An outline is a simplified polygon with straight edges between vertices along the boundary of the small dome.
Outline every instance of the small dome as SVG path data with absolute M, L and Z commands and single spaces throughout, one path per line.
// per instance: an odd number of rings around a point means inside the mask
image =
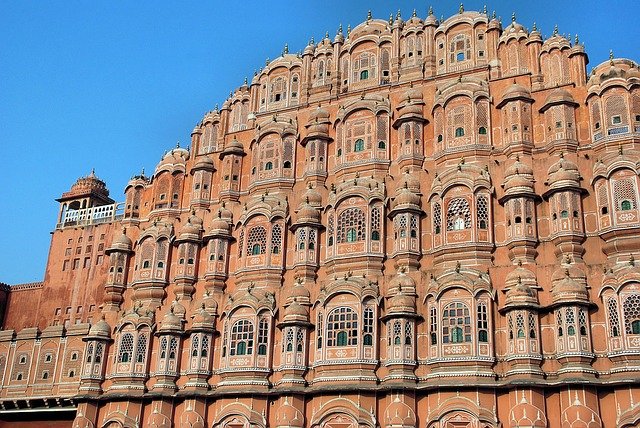
M 504 93 L 498 107 L 502 107 L 506 103 L 513 100 L 520 100 L 533 101 L 530 91 L 525 87 L 515 82 L 509 86 Z
M 215 317 L 210 314 L 205 308 L 203 304 L 195 313 L 192 319 L 192 330 L 212 332 L 214 329 Z
M 420 177 L 419 172 L 415 171 L 413 172 L 407 169 L 402 176 L 400 187 L 406 187 L 410 190 L 416 193 L 420 193 Z
M 506 299 L 505 306 L 526 305 L 533 305 L 538 306 L 538 301 L 537 296 L 535 290 L 531 288 L 528 284 L 523 283 L 519 283 L 514 287 L 509 289 L 506 293 Z
M 400 400 L 399 396 L 396 396 L 392 403 L 389 404 L 385 412 L 385 425 L 388 427 L 402 427 L 417 426 L 416 416 L 413 410 L 405 403 Z
M 235 137 L 232 141 L 225 145 L 223 150 L 220 155 L 220 158 L 223 158 L 228 155 L 233 155 L 244 156 L 246 153 L 242 144 Z
M 407 187 L 399 189 L 397 193 L 393 205 L 394 209 L 409 208 L 419 208 L 420 206 L 421 199 L 419 195 L 415 193 Z
M 534 185 L 531 176 L 520 175 L 512 176 L 505 180 L 504 187 L 506 193 L 511 193 L 517 190 L 522 190 L 528 192 L 532 192 Z
M 520 265 L 516 268 L 507 274 L 505 278 L 505 285 L 511 287 L 515 287 L 518 283 L 533 284 L 537 284 L 536 275 L 532 271 Z
M 407 294 L 401 293 L 393 296 L 388 299 L 388 313 L 415 313 L 416 309 L 416 297 Z
M 183 227 L 179 236 L 179 241 L 188 240 L 197 240 L 200 238 L 200 234 L 203 229 L 202 225 L 203 221 L 193 213 L 192 213 Z
M 321 207 L 322 205 L 322 196 L 315 188 L 309 187 L 305 192 L 303 196 L 303 200 L 307 201 L 307 203 L 314 207 Z
M 310 294 L 308 290 L 303 284 L 299 283 L 293 287 L 289 295 L 289 298 L 296 300 L 299 302 L 310 302 Z
M 103 316 L 96 324 L 92 325 L 86 338 L 97 339 L 110 339 L 111 328 L 105 320 Z
M 306 319 L 308 316 L 308 308 L 302 305 L 295 299 L 291 304 L 286 307 L 284 314 L 285 318 L 289 318 L 293 317 L 297 318 L 302 317 Z
M 123 228 L 120 234 L 115 237 L 112 242 L 110 247 L 108 248 L 106 252 L 109 253 L 116 251 L 127 252 L 131 251 L 132 243 L 131 239 L 126 236 L 126 229 Z
M 551 188 L 560 187 L 564 185 L 576 187 L 579 186 L 580 175 L 576 164 L 566 159 L 561 158 L 548 169 L 548 183 Z
M 518 159 L 514 163 L 505 170 L 505 177 L 514 175 L 521 174 L 533 175 L 533 168 L 527 164 L 522 162 Z
M 557 88 L 550 92 L 540 110 L 542 112 L 546 111 L 550 107 L 554 105 L 563 104 L 574 106 L 578 105 L 575 101 L 573 97 L 566 89 L 561 88 Z
M 229 222 L 222 217 L 220 212 L 218 212 L 218 217 L 215 218 L 212 223 L 211 228 L 208 234 L 211 235 L 228 235 L 230 231 L 230 227 Z
M 552 276 L 552 299 L 554 303 L 563 303 L 588 302 L 589 298 L 586 286 L 586 276 L 582 270 L 573 266 L 564 265 L 557 269 Z
M 325 109 L 318 106 L 310 115 L 309 122 L 324 122 L 329 120 L 329 112 Z
M 288 398 L 285 396 L 285 402 L 278 408 L 276 416 L 276 427 L 299 428 L 304 427 L 304 417 L 302 413 L 288 402 Z
M 391 291 L 392 290 L 399 292 L 408 291 L 414 291 L 416 286 L 415 282 L 410 276 L 403 272 L 399 272 L 398 274 L 393 277 L 389 283 L 388 289 Z
M 166 313 L 162 320 L 161 325 L 158 331 L 160 333 L 173 333 L 182 332 L 182 319 L 174 314 L 174 308 L 172 307 L 170 311 Z
M 320 223 L 320 212 L 315 208 L 308 203 L 304 202 L 301 206 L 297 213 L 297 218 L 296 223 L 300 224 L 301 223 L 307 223 L 316 224 Z
M 177 147 L 165 153 L 155 169 L 156 173 L 165 170 L 173 171 L 177 165 L 178 166 L 184 168 L 189 157 L 189 151 L 184 148 Z
M 196 162 L 193 168 L 195 170 L 203 170 L 212 171 L 215 169 L 213 160 L 208 156 L 200 156 L 202 157 L 198 157 Z

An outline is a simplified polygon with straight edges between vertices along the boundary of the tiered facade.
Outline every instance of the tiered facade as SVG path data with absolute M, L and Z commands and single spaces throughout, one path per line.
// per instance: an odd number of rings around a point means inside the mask
M 5 288 L 6 313 L 0 337 L 0 415 L 29 410 L 72 427 L 315 427 L 338 428 L 638 427 L 640 420 L 640 68 L 630 60 L 610 58 L 587 76 L 585 48 L 555 32 L 548 40 L 512 20 L 504 29 L 495 17 L 462 10 L 440 23 L 434 16 L 367 20 L 354 28 L 309 44 L 300 55 L 285 52 L 231 94 L 221 107 L 207 113 L 191 134 L 191 147 L 168 150 L 152 174 L 133 176 L 125 190 L 125 203 L 114 203 L 104 183 L 93 174 L 82 178 L 59 199 L 61 208 L 43 283 Z

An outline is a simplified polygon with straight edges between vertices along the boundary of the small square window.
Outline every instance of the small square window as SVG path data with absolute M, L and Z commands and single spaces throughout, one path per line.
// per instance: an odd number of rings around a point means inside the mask
M 71 248 L 69 247 L 70 248 L 66 248 L 65 252 L 65 256 L 70 256 L 71 254 Z
M 621 122 L 621 116 L 617 115 L 612 117 L 612 124 L 620 124 Z
M 484 57 L 484 51 L 478 51 L 478 57 Z

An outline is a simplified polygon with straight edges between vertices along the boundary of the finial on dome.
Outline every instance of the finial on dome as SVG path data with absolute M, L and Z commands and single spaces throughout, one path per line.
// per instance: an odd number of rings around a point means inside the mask
M 623 148 L 621 144 L 619 147 L 618 153 L 620 154 L 618 155 L 623 155 Z
M 493 10 L 492 15 L 492 20 L 495 19 L 496 19 L 496 12 L 497 11 Z
M 396 14 L 396 20 L 400 20 L 401 18 L 401 11 L 399 8 Z
M 433 16 L 433 8 L 430 4 L 429 8 L 428 13 L 429 16 Z
M 343 34 L 343 30 L 342 23 L 341 24 L 340 22 L 339 27 L 337 31 L 337 35 L 341 35 Z
M 265 66 L 268 66 L 270 62 L 270 58 L 268 56 L 265 61 Z
M 579 45 L 580 42 L 579 39 L 577 32 L 575 35 L 575 44 L 576 46 Z
M 463 3 L 460 3 L 459 10 L 459 14 L 462 14 L 464 11 L 464 7 Z
M 141 176 L 144 176 L 145 174 L 145 169 L 146 168 L 142 167 L 141 172 Z
M 348 24 L 347 31 L 347 36 L 348 38 L 351 32 L 351 28 L 350 24 Z
M 244 85 L 247 85 L 248 83 L 248 79 L 245 75 L 244 80 Z
M 256 69 L 254 69 L 254 77 L 257 76 L 258 73 Z
M 412 18 L 418 17 L 417 16 L 417 12 L 415 8 L 414 7 L 412 14 Z
M 535 20 L 532 27 L 532 31 L 537 31 L 537 26 Z
M 487 15 L 487 8 L 486 3 L 483 7 L 483 12 L 481 12 L 485 15 Z
M 613 65 L 614 54 L 612 49 L 610 49 L 609 56 L 610 64 Z
M 289 50 L 288 43 L 285 43 L 283 51 L 283 55 L 285 55 L 289 53 Z
M 515 22 L 516 20 L 516 13 L 514 12 L 512 12 L 512 14 L 511 18 L 512 22 Z
M 329 31 L 326 31 L 325 35 L 325 39 L 329 39 Z
M 91 178 L 95 177 L 95 168 L 92 168 L 89 177 L 93 177 Z
M 368 10 L 367 17 L 367 22 L 371 21 L 372 19 L 372 15 L 371 10 Z
M 216 103 L 214 107 L 214 111 L 217 112 L 219 109 L 219 105 Z
M 393 13 L 391 13 L 389 17 L 389 21 L 388 21 L 391 26 L 393 23 Z
M 558 26 L 559 25 L 555 24 L 553 34 L 553 36 L 557 36 L 558 34 Z
M 176 148 L 180 148 L 180 144 L 179 139 L 176 144 Z

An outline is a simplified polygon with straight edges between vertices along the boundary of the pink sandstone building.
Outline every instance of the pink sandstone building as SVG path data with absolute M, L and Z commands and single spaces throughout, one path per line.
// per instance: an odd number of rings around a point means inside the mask
M 169 149 L 152 173 L 134 176 L 124 190 L 124 202 L 116 203 L 95 173 L 78 180 L 62 197 L 43 282 L 3 288 L 0 301 L 5 308 L 0 344 L 0 426 L 100 427 L 329 428 L 627 428 L 640 426 L 640 68 L 632 60 L 610 58 L 587 74 L 584 46 L 555 32 L 545 40 L 535 27 L 529 31 L 513 19 L 504 27 L 494 16 L 463 10 L 441 22 L 430 13 L 427 17 L 372 19 L 307 46 L 299 55 L 285 51 L 203 117 L 192 132 L 190 147 Z

